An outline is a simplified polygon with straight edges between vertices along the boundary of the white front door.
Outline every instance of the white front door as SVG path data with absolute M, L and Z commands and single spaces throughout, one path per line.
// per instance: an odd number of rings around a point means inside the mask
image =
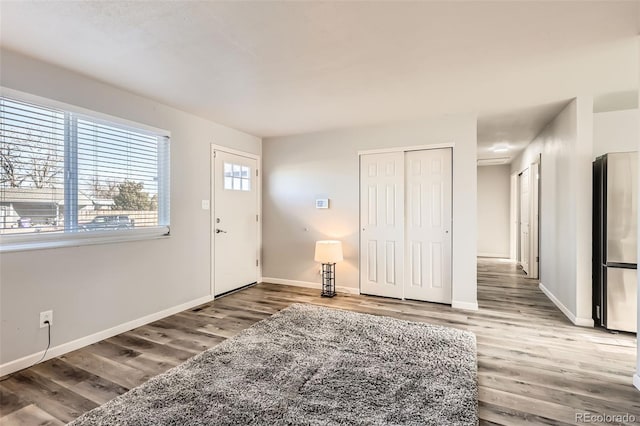
M 520 262 L 524 272 L 529 273 L 530 243 L 530 235 L 529 222 L 531 206 L 530 205 L 530 173 L 528 167 L 520 175 Z
M 214 295 L 220 295 L 250 284 L 257 282 L 258 268 L 257 264 L 258 254 L 257 189 L 257 179 L 256 175 L 257 163 L 256 159 L 221 151 L 215 149 L 213 162 L 214 166 L 212 183 L 213 191 L 213 211 L 212 220 L 213 258 Z
M 443 303 L 451 303 L 452 298 L 451 283 L 451 237 L 452 173 L 451 148 L 407 152 L 405 156 L 406 160 L 406 214 L 405 275 L 404 298 Z
M 365 294 L 399 298 L 403 298 L 404 218 L 404 152 L 370 154 L 361 156 L 360 173 L 360 201 L 361 221 L 360 244 L 360 275 L 361 293 Z

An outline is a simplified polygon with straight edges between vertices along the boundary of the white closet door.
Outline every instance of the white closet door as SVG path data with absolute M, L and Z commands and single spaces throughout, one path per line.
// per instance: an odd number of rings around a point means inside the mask
M 404 218 L 404 152 L 371 154 L 361 156 L 360 197 L 361 222 L 360 243 L 360 275 L 361 293 L 365 294 L 399 298 L 403 298 Z
M 449 148 L 406 152 L 406 246 L 404 298 L 443 303 L 451 303 L 452 298 L 451 281 L 451 235 L 452 201 L 452 151 Z

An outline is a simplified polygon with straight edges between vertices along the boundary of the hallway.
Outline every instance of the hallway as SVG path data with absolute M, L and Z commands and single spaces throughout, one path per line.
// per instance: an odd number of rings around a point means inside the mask
M 490 328 L 498 327 L 499 333 L 475 331 L 478 337 L 480 397 L 481 407 L 486 407 L 485 415 L 497 423 L 514 424 L 520 423 L 514 418 L 506 420 L 517 411 L 524 412 L 527 419 L 543 423 L 553 419 L 552 424 L 559 422 L 576 423 L 575 413 L 619 414 L 630 413 L 640 422 L 640 396 L 631 383 L 635 364 L 635 336 L 627 333 L 614 334 L 598 329 L 575 327 L 538 288 L 538 281 L 528 279 L 514 263 L 486 258 L 478 258 L 478 288 L 479 310 L 473 321 L 491 323 Z M 496 420 L 499 410 L 496 406 L 513 408 L 505 411 L 503 420 Z

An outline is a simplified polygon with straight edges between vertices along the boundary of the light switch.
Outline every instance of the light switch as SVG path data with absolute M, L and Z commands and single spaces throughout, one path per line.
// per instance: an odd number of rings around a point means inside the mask
M 201 205 L 203 210 L 209 210 L 210 208 L 210 200 L 202 200 Z

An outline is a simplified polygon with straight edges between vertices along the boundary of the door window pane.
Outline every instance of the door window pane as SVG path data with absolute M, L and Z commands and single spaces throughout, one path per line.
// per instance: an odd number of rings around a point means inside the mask
M 224 189 L 228 190 L 247 191 L 251 190 L 251 167 L 236 164 L 224 163 Z

